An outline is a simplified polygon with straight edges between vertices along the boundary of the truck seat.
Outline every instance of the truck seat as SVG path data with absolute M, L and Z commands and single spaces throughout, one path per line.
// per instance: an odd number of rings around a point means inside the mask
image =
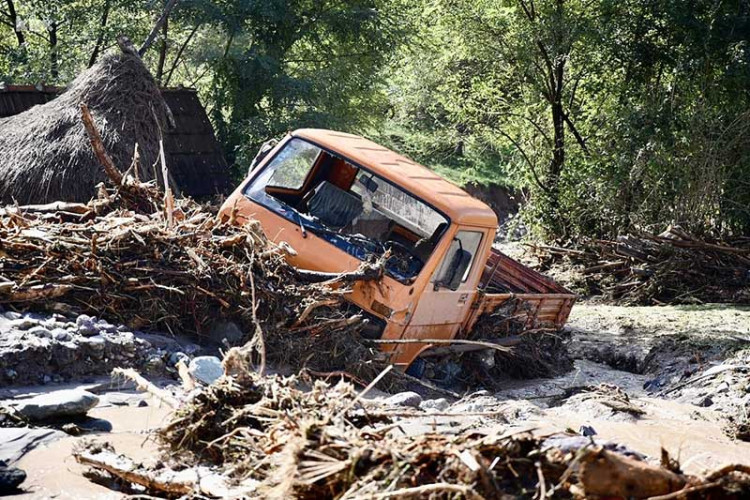
M 324 224 L 333 228 L 340 229 L 352 223 L 363 211 L 363 204 L 361 199 L 349 192 L 343 190 L 339 188 L 327 181 L 322 181 L 315 190 L 313 195 L 308 202 L 309 213 L 320 220 Z

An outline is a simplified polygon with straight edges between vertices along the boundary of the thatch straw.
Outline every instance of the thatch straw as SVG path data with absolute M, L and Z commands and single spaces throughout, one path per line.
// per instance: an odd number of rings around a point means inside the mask
M 143 169 L 141 179 L 159 178 L 152 166 L 158 158 L 160 130 L 167 124 L 167 109 L 154 79 L 138 57 L 130 54 L 115 54 L 104 57 L 99 63 L 80 74 L 62 95 L 48 103 L 34 107 L 25 112 L 0 121 L 0 201 L 7 203 L 17 202 L 21 204 L 42 203 L 61 200 L 72 201 L 86 201 L 90 199 L 98 183 L 105 180 L 104 173 L 93 153 L 80 118 L 80 103 L 86 103 L 95 117 L 105 145 L 114 162 L 122 168 L 130 164 L 137 141 Z

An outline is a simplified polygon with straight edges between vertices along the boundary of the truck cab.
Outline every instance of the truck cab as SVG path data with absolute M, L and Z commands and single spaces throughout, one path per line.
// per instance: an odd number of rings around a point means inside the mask
M 287 259 L 298 268 L 331 273 L 354 271 L 365 261 L 385 257 L 384 277 L 376 282 L 357 282 L 346 298 L 364 311 L 369 321 L 362 335 L 380 339 L 452 339 L 464 332 L 474 320 L 480 294 L 479 285 L 490 257 L 498 221 L 494 212 L 486 205 L 428 169 L 382 146 L 356 135 L 327 130 L 303 129 L 290 133 L 254 165 L 248 176 L 221 207 L 220 216 L 240 224 L 257 219 L 270 241 L 288 243 L 297 253 Z M 393 363 L 405 369 L 430 343 L 383 344 Z

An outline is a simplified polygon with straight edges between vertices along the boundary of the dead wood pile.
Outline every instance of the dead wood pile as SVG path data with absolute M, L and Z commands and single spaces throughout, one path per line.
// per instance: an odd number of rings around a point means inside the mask
M 418 411 L 395 410 L 365 399 L 346 381 L 335 385 L 298 378 L 261 377 L 225 360 L 228 373 L 214 385 L 201 389 L 186 400 L 159 434 L 164 450 L 156 466 L 139 465 L 99 444 L 76 452 L 76 458 L 99 473 L 119 481 L 118 487 L 137 484 L 141 493 L 163 496 L 198 495 L 252 498 L 353 499 L 422 498 L 503 498 L 507 495 L 525 498 L 590 498 L 597 496 L 612 498 L 739 498 L 750 491 L 750 466 L 730 466 L 703 477 L 685 476 L 666 454 L 661 467 L 600 448 L 580 436 L 557 435 L 555 441 L 527 433 L 493 433 L 466 431 L 456 435 L 436 434 L 405 435 L 399 428 L 400 419 L 420 416 Z
M 161 178 L 152 167 L 158 159 L 160 131 L 168 126 L 169 111 L 152 76 L 136 54 L 119 53 L 105 56 L 96 64 L 79 75 L 62 95 L 45 104 L 36 106 L 20 114 L 0 120 L 0 203 L 40 204 L 61 200 L 85 202 L 91 198 L 96 184 L 106 179 L 100 165 L 93 153 L 80 118 L 80 103 L 86 103 L 95 115 L 105 146 L 117 165 L 126 166 L 130 164 L 137 142 L 142 163 L 141 179 Z
M 299 370 L 303 368 L 318 372 L 345 370 L 367 382 L 385 366 L 385 359 L 376 346 L 365 345 L 358 333 L 365 320 L 342 299 L 351 280 L 377 279 L 383 271 L 379 263 L 366 264 L 357 272 L 318 284 L 309 273 L 301 274 L 285 262 L 284 253 L 293 251 L 289 246 L 270 244 L 256 222 L 239 227 L 218 219 L 211 210 L 188 200 L 179 200 L 172 216 L 172 226 L 159 208 L 162 194 L 152 185 L 115 172 L 122 180 L 115 191 L 99 190 L 99 197 L 87 204 L 63 203 L 0 209 L 0 303 L 6 307 L 46 309 L 67 314 L 87 313 L 139 329 L 203 336 L 211 323 L 218 318 L 237 322 L 248 338 L 256 339 L 250 358 L 262 366 L 264 359 Z
M 750 239 L 746 238 L 728 242 L 703 240 L 696 238 L 678 227 L 671 227 L 659 235 L 642 232 L 621 237 L 615 241 L 603 240 L 588 240 L 574 248 L 543 246 L 535 247 L 545 269 L 555 266 L 572 267 L 583 276 L 571 285 L 586 294 L 597 295 L 602 294 L 609 298 L 635 305 L 681 304 L 721 302 L 750 304 Z

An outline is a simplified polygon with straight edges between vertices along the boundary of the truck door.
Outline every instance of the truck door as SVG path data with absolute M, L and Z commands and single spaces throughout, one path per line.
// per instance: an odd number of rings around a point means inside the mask
M 420 298 L 402 338 L 407 339 L 450 339 L 454 337 L 468 313 L 477 293 L 478 278 L 483 266 L 477 261 L 482 252 L 488 232 L 486 228 L 473 228 L 463 227 L 454 233 L 446 251 L 437 265 L 426 288 Z M 396 364 L 401 365 L 409 364 L 429 344 L 402 344 L 397 349 Z M 445 281 L 460 250 L 468 253 L 468 265 L 458 278 L 457 276 L 452 285 L 447 285 Z

